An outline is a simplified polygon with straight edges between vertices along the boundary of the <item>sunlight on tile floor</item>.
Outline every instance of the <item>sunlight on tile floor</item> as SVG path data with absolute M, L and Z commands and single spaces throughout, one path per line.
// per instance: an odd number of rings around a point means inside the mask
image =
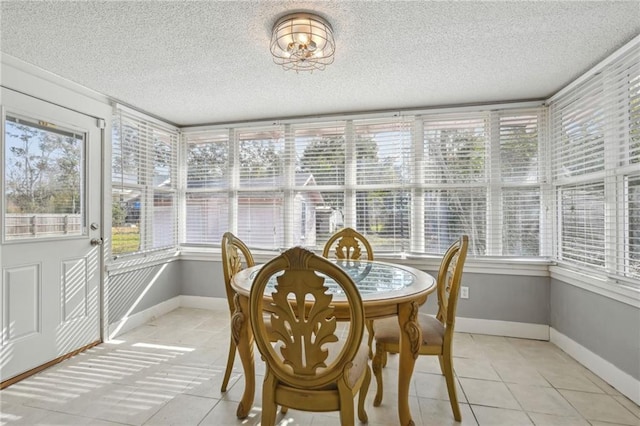
M 237 360 L 227 393 L 220 393 L 220 386 L 228 352 L 229 321 L 227 312 L 180 308 L 118 337 L 115 341 L 102 344 L 12 386 L 0 392 L 0 425 L 7 425 L 255 425 L 260 424 L 260 388 L 264 367 L 256 350 L 257 389 L 256 400 L 249 419 L 236 420 L 235 412 L 244 388 L 241 365 Z M 552 344 L 539 341 L 458 333 L 454 345 L 454 362 L 463 419 L 461 424 L 454 421 L 448 399 L 444 378 L 440 374 L 437 357 L 419 357 L 412 381 L 410 407 L 416 425 L 583 425 L 604 426 L 621 425 L 640 426 L 640 408 Z M 373 380 L 368 395 L 367 409 L 370 426 L 398 424 L 396 402 L 397 356 L 391 356 L 384 372 L 385 394 L 381 407 L 372 407 L 375 384 Z M 339 423 L 337 413 L 307 413 L 291 410 L 285 416 L 279 415 L 278 425 L 335 425 Z

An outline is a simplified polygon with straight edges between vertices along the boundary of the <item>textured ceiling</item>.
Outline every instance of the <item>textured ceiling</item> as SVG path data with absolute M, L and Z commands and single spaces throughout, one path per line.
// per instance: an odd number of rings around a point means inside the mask
M 377 110 L 416 108 L 460 104 L 547 98 L 640 33 L 640 5 L 637 1 L 551 2 L 336 1 L 126 1 L 38 1 L 34 2 L 2 0 L 1 6 L 1 51 L 173 123 L 186 125 Z M 325 70 L 307 73 L 286 72 L 273 63 L 269 51 L 270 30 L 277 18 L 291 11 L 316 11 L 332 24 L 337 44 L 335 62 Z

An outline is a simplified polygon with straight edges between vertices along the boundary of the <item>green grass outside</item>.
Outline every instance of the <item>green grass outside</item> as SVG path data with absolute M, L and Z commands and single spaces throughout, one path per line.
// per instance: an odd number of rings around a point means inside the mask
M 140 246 L 140 235 L 139 228 L 125 227 L 114 227 L 112 230 L 112 254 L 115 255 L 135 252 L 139 250 Z

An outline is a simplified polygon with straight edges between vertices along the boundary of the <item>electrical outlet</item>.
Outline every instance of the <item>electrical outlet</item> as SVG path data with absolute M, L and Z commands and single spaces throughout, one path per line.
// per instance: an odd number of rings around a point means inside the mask
M 469 297 L 469 288 L 465 286 L 461 286 L 460 291 L 460 298 L 464 299 L 468 299 Z

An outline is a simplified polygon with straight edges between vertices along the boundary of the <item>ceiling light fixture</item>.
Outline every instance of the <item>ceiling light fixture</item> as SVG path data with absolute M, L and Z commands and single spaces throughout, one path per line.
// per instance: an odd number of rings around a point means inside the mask
M 306 71 L 322 70 L 334 61 L 335 42 L 330 24 L 324 19 L 316 15 L 305 13 L 294 13 L 285 16 L 278 20 L 273 28 L 270 49 L 275 63 L 282 66 L 285 70 Z

